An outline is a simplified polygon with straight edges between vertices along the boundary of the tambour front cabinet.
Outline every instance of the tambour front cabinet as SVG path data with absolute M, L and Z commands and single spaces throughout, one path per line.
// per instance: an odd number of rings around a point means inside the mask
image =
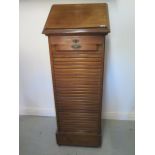
M 53 5 L 49 14 L 45 25 L 42 33 L 48 36 L 50 56 L 52 74 L 53 84 L 55 103 L 57 122 L 57 127 L 56 138 L 58 145 L 68 145 L 91 146 L 101 146 L 101 119 L 103 80 L 104 64 L 105 42 L 105 37 L 110 31 L 108 13 L 108 9 L 107 4 L 103 3 L 97 4 L 73 4 Z

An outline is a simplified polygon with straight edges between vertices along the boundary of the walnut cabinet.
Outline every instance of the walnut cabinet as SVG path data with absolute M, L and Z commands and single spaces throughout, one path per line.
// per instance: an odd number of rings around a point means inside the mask
M 68 145 L 91 146 L 101 146 L 101 113 L 102 105 L 103 83 L 104 62 L 105 44 L 105 37 L 110 31 L 108 13 L 108 8 L 106 3 L 102 3 L 100 4 L 75 4 L 53 5 L 49 14 L 42 33 L 48 36 L 48 38 L 51 66 L 54 93 L 57 123 L 56 140 L 59 145 Z

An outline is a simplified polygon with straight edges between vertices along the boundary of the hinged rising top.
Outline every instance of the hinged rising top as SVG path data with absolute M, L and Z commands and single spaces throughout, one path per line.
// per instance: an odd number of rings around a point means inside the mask
M 48 17 L 44 28 L 43 33 L 49 35 L 47 34 L 72 33 L 103 33 L 105 34 L 109 32 L 110 31 L 109 22 L 108 12 L 108 8 L 106 3 L 99 3 L 97 4 L 69 4 L 57 5 L 53 5 L 50 12 Z

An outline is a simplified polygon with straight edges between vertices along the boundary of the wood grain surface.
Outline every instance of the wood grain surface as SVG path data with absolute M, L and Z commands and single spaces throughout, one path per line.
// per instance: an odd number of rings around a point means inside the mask
M 79 29 L 79 32 L 83 32 L 80 30 L 84 29 L 82 30 L 89 28 L 98 28 L 93 30 L 96 32 L 99 30 L 100 31 L 104 31 L 102 32 L 108 33 L 110 29 L 109 24 L 108 8 L 106 3 L 100 3 L 96 4 L 61 4 L 53 5 L 47 19 L 46 23 L 44 27 L 43 33 L 45 34 L 54 33 L 58 33 L 59 29 L 61 33 L 65 32 L 60 30 L 66 30 Z
M 57 124 L 57 128 L 56 137 L 58 145 L 67 145 L 90 146 L 101 146 L 101 120 L 103 85 L 104 60 L 105 46 L 105 35 L 110 31 L 107 4 L 103 3 L 101 4 L 73 4 L 57 5 L 53 5 L 46 22 L 43 32 L 45 34 L 48 36 L 48 40 L 50 53 L 51 70 L 52 74 L 54 95 L 56 112 Z
M 103 67 L 104 65 L 104 36 L 77 36 L 79 37 L 65 36 L 53 37 L 49 37 L 50 54 L 54 87 L 55 100 L 57 115 L 57 124 L 58 128 L 57 133 L 57 140 L 58 144 L 63 145 L 71 145 L 98 146 L 99 144 L 101 132 L 101 117 L 102 95 Z M 97 46 L 99 47 L 93 50 L 88 48 L 80 50 L 71 50 L 69 46 L 71 44 L 78 44 L 85 45 Z M 85 139 L 80 133 L 85 133 L 90 140 L 90 144 L 84 143 Z M 78 134 L 81 139 L 77 139 L 69 136 L 71 136 Z M 66 45 L 66 49 L 62 49 L 56 47 L 62 45 Z M 62 134 L 65 134 L 66 140 L 59 135 L 65 136 Z M 74 42 L 75 39 L 78 39 L 78 42 Z M 91 134 L 95 135 L 97 136 L 91 136 Z M 69 143 L 70 138 L 72 142 Z

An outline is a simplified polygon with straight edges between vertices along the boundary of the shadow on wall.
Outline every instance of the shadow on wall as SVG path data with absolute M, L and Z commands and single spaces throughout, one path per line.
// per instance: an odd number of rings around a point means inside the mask
M 108 109 L 109 103 L 112 103 L 109 101 L 112 101 L 111 97 L 114 97 L 115 101 L 116 102 L 112 102 L 113 106 L 113 110 L 114 108 L 117 112 L 117 109 L 122 108 L 116 103 L 119 103 L 119 94 L 117 94 L 117 88 L 118 90 L 115 78 L 115 74 L 114 69 L 112 64 L 114 64 L 110 61 L 112 61 L 111 55 L 112 57 L 111 42 L 111 36 L 109 33 L 107 36 L 106 34 L 105 43 L 105 51 L 104 66 L 103 89 L 102 106 L 102 111 L 103 113 L 101 114 L 107 113 L 105 112 L 109 111 Z M 118 120 L 120 116 L 116 116 L 114 117 L 118 117 Z M 113 113 L 113 111 L 111 112 L 110 110 L 110 113 Z M 101 117 L 104 118 L 104 116 Z
M 134 96 L 129 96 L 131 95 L 126 93 L 130 92 L 130 81 L 132 85 L 132 83 L 130 77 L 129 79 L 125 79 L 125 78 L 128 74 L 124 71 L 127 70 L 129 73 L 128 69 L 129 69 L 127 65 L 125 64 L 124 60 L 121 59 L 125 57 L 123 57 L 117 53 L 116 52 L 117 48 L 114 52 L 114 48 L 112 46 L 112 41 L 111 36 L 113 36 L 109 34 L 106 36 L 105 43 L 105 51 L 104 66 L 104 70 L 103 89 L 102 108 L 102 118 L 109 117 L 111 117 L 115 119 L 134 119 L 134 109 L 135 105 Z M 113 55 L 114 53 L 117 54 L 118 54 L 118 59 L 119 57 L 121 58 L 116 60 Z M 124 85 L 124 81 L 129 83 L 127 83 L 128 88 Z M 125 70 L 123 69 L 122 68 L 123 64 L 125 66 Z M 127 94 L 128 96 L 125 95 Z M 119 61 L 119 65 L 118 63 Z M 123 96 L 123 100 L 122 98 Z
M 109 33 L 106 37 L 105 42 L 105 50 L 104 67 L 104 73 L 103 86 L 103 90 L 102 107 L 103 107 L 102 110 L 104 112 L 106 112 L 108 107 L 107 107 L 109 103 L 108 99 L 110 94 L 110 96 L 115 96 L 115 103 L 118 103 L 119 101 L 117 93 L 117 87 L 115 81 L 114 73 L 112 68 L 111 65 L 111 54 L 112 56 L 111 51 L 112 53 L 111 46 L 111 36 Z M 115 105 L 112 106 L 119 106 L 115 104 Z M 119 107 L 116 108 L 119 109 Z

